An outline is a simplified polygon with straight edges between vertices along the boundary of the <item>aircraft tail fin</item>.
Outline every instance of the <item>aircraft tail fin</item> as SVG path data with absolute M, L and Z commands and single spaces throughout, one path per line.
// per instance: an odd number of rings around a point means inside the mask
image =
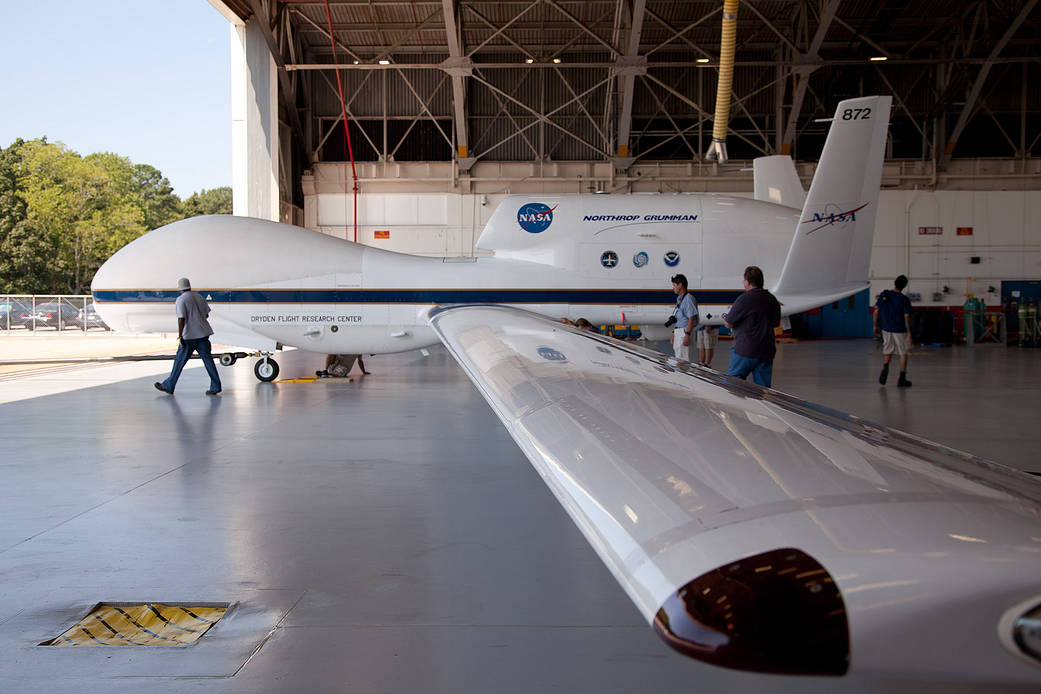
M 782 273 L 772 291 L 786 304 L 803 304 L 811 296 L 842 298 L 868 287 L 867 282 L 892 96 L 875 96 L 844 100 L 838 104 Z
M 754 199 L 800 209 L 804 206 L 806 195 L 792 159 L 786 155 L 775 155 L 764 157 L 753 159 Z

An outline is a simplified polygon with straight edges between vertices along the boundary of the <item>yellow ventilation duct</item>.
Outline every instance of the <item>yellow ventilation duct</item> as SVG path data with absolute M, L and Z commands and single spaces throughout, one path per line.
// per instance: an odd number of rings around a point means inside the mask
M 725 138 L 728 128 L 736 44 L 738 0 L 724 0 L 718 82 L 712 141 L 706 153 L 706 160 L 718 159 L 722 164 L 728 161 Z

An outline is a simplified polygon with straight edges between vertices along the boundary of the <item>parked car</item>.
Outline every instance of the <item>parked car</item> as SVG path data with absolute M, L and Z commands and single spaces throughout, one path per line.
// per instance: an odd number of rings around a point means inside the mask
M 98 327 L 109 331 L 110 329 L 96 312 L 95 307 L 93 303 L 88 303 L 85 307 L 78 312 L 78 322 L 81 327 L 90 328 Z
M 37 305 L 34 315 L 35 321 L 30 318 L 26 327 L 33 328 L 40 328 L 45 327 L 58 329 L 82 327 L 79 317 L 79 311 L 72 305 L 62 302 L 50 302 Z
M 31 306 L 20 301 L 12 300 L 7 300 L 0 303 L 0 329 L 7 329 L 17 327 L 24 327 L 26 318 L 32 319 Z

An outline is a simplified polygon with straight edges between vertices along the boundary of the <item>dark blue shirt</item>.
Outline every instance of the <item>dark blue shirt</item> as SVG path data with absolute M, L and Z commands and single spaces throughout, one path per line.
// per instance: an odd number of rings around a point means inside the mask
M 733 326 L 734 338 L 733 351 L 740 356 L 753 359 L 773 360 L 776 352 L 774 337 L 774 327 L 780 324 L 780 305 L 774 296 L 767 290 L 753 287 L 739 296 L 735 301 L 725 317 L 726 322 Z
M 879 325 L 882 330 L 895 333 L 903 333 L 907 332 L 906 324 L 904 316 L 911 313 L 911 304 L 908 298 L 901 293 L 894 290 L 884 290 L 879 296 L 876 304 L 879 314 Z

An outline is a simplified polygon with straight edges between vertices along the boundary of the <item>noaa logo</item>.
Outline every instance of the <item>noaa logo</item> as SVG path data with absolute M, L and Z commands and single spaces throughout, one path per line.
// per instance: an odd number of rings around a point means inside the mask
M 519 208 L 517 215 L 517 221 L 521 228 L 530 233 L 540 233 L 546 230 L 553 220 L 553 209 L 542 203 L 527 203 Z
M 669 267 L 673 267 L 677 265 L 680 261 L 680 255 L 675 251 L 671 251 L 666 252 L 664 256 L 664 260 L 665 264 Z
M 539 356 L 546 360 L 562 362 L 566 361 L 566 356 L 562 353 L 548 346 L 543 346 L 536 349 Z
M 640 251 L 634 255 L 633 260 L 634 266 L 638 268 L 643 267 L 647 265 L 649 261 L 649 257 L 646 252 Z
M 606 268 L 614 268 L 618 262 L 618 254 L 610 250 L 603 253 L 600 260 L 602 266 Z
M 826 227 L 839 223 L 856 222 L 856 213 L 866 207 L 868 203 L 865 203 L 853 209 L 844 211 L 837 205 L 830 203 L 825 206 L 823 211 L 813 213 L 812 217 L 801 221 L 802 224 L 812 224 L 816 225 L 805 233 L 809 234 Z

